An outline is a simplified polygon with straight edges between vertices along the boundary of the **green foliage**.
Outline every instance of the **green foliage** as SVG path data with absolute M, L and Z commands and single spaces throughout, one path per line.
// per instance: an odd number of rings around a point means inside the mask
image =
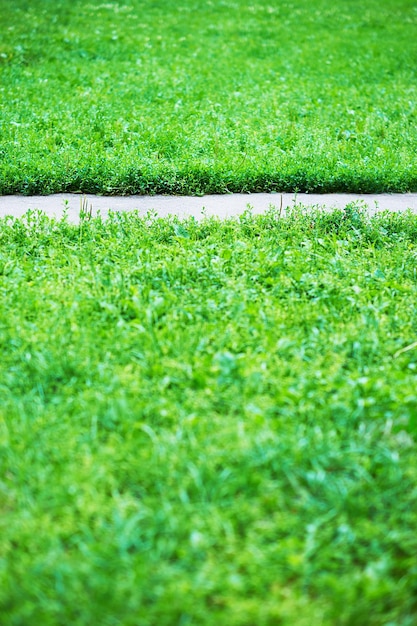
M 239 191 L 336 191 L 369 192 L 417 190 L 417 174 L 415 154 L 417 90 L 415 72 L 417 49 L 415 3 L 408 0 L 335 0 L 295 0 L 291 2 L 220 0 L 209 2 L 203 0 L 95 2 L 36 0 L 0 0 L 0 96 L 1 100 L 0 171 L 0 194 L 73 191 L 108 193 L 191 193 Z
M 369 217 L 355 204 L 335 213 L 307 213 L 300 206 L 283 219 L 274 212 L 254 217 L 248 212 L 237 220 L 164 220 L 120 213 L 106 221 L 84 214 L 78 227 L 31 212 L 22 220 L 8 218 L 0 221 L 0 508 L 0 621 L 2 626 L 115 625 L 350 626 L 413 625 L 417 620 L 416 519 L 417 494 L 416 293 L 417 218 L 410 214 Z

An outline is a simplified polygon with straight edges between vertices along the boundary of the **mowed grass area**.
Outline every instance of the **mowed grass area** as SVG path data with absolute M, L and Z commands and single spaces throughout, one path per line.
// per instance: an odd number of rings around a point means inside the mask
M 192 193 L 240 191 L 345 191 L 356 192 L 409 191 L 417 189 L 416 133 L 417 89 L 417 7 L 414 0 L 293 0 L 289 2 L 226 0 L 131 0 L 112 2 L 0 0 L 0 193 L 46 193 L 68 191 L 111 193 Z
M 409 214 L 369 218 L 355 205 L 334 213 L 306 213 L 299 207 L 284 219 L 275 212 L 256 217 L 247 213 L 237 220 L 161 220 L 120 213 L 105 221 L 85 215 L 78 227 L 30 212 L 26 218 L 0 220 L 0 395 L 0 621 L 3 626 L 107 625 L 356 626 L 413 626 L 417 619 L 417 455 L 417 316 L 417 218 Z

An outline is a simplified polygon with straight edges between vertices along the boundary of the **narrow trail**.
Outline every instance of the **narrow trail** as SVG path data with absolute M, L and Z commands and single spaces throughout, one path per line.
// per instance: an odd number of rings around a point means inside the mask
M 225 218 L 239 215 L 249 208 L 254 213 L 262 213 L 272 207 L 282 211 L 300 204 L 306 207 L 317 207 L 327 210 L 346 207 L 348 203 L 359 202 L 372 214 L 378 211 L 392 211 L 396 212 L 410 210 L 417 213 L 417 193 L 401 194 L 330 194 L 258 193 L 256 194 L 239 194 L 195 196 L 102 196 L 87 194 L 57 194 L 46 196 L 22 196 L 16 195 L 0 196 L 0 217 L 11 216 L 20 217 L 30 210 L 40 210 L 49 216 L 60 218 L 66 213 L 69 221 L 75 222 L 79 221 L 80 211 L 84 210 L 93 215 L 107 216 L 110 211 L 138 211 L 142 216 L 152 211 L 161 217 L 172 215 L 182 217 L 192 216 L 198 219 L 207 216 L 215 216 Z

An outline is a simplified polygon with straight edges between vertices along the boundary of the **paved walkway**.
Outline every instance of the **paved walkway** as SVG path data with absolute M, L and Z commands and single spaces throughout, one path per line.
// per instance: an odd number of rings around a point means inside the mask
M 372 213 L 385 210 L 402 211 L 410 209 L 417 214 L 417 193 L 407 194 L 382 194 L 378 195 L 368 194 L 278 194 L 259 193 L 250 194 L 207 195 L 199 197 L 181 196 L 101 196 L 74 194 L 58 194 L 47 196 L 0 196 L 0 217 L 11 215 L 19 217 L 29 210 L 39 209 L 48 215 L 61 218 L 65 209 L 70 221 L 77 222 L 82 207 L 92 211 L 92 215 L 100 214 L 105 217 L 109 211 L 129 211 L 136 210 L 144 216 L 150 211 L 154 211 L 160 216 L 176 215 L 182 217 L 193 216 L 200 219 L 204 215 L 224 218 L 239 215 L 250 207 L 254 213 L 261 213 L 272 207 L 283 210 L 298 204 L 308 207 L 319 207 L 329 210 L 333 208 L 343 208 L 351 202 L 361 202 Z

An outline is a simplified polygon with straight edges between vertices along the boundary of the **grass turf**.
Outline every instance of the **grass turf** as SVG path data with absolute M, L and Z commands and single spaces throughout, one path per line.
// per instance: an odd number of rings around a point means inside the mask
M 108 221 L 84 217 L 77 227 L 30 212 L 23 220 L 0 220 L 0 395 L 0 621 L 2 626 L 109 625 L 348 626 L 412 626 L 417 620 L 416 519 L 417 492 L 416 297 L 417 218 L 411 215 L 384 215 L 368 219 L 357 206 L 329 214 L 305 214 L 300 207 L 283 220 L 274 212 L 222 222 L 213 219 L 180 221 L 114 214 Z
M 68 191 L 115 193 L 191 193 L 241 191 L 347 191 L 356 192 L 417 190 L 416 138 L 416 111 L 417 9 L 412 0 L 339 0 L 330 4 L 325 0 L 294 0 L 290 2 L 219 0 L 210 3 L 203 0 L 99 2 L 36 0 L 0 0 L 1 29 L 0 54 L 1 85 L 0 193 L 45 193 Z

